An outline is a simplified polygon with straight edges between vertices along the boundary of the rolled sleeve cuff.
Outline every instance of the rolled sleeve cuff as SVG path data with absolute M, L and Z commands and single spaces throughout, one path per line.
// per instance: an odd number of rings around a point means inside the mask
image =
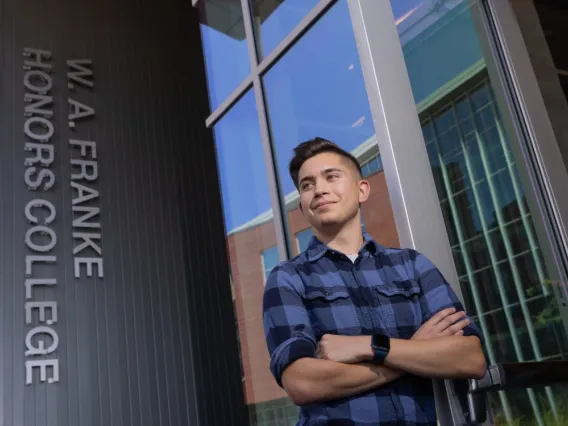
M 313 341 L 304 337 L 294 337 L 284 342 L 275 350 L 271 359 L 271 371 L 276 381 L 280 387 L 283 387 L 282 382 L 282 374 L 289 365 L 300 358 L 315 358 L 316 354 L 316 349 Z

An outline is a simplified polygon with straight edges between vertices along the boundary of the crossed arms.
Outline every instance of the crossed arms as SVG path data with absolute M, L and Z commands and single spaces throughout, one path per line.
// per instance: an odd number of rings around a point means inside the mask
M 410 340 L 391 339 L 391 348 L 383 366 L 372 364 L 371 336 L 348 336 L 324 335 L 317 346 L 317 358 L 300 358 L 289 365 L 282 374 L 282 383 L 293 402 L 298 405 L 327 401 L 352 396 L 375 388 L 397 379 L 406 373 L 431 378 L 443 379 L 464 378 L 480 378 L 484 375 L 486 367 L 480 341 L 476 336 L 463 336 L 463 330 L 469 323 L 464 312 L 456 312 L 453 307 L 441 311 L 435 315 L 420 328 Z
M 421 302 L 426 320 L 409 340 L 391 339 L 391 349 L 383 365 L 372 364 L 371 336 L 348 336 L 324 335 L 320 341 L 316 342 L 309 318 L 300 295 L 300 284 L 295 282 L 293 274 L 280 270 L 273 271 L 266 288 L 264 303 L 264 319 L 267 341 L 271 356 L 271 370 L 278 383 L 283 387 L 297 406 L 349 397 L 374 389 L 408 374 L 436 379 L 481 378 L 485 373 L 486 365 L 478 332 L 464 312 L 459 301 L 438 270 L 422 258 L 428 267 L 420 282 L 425 300 Z

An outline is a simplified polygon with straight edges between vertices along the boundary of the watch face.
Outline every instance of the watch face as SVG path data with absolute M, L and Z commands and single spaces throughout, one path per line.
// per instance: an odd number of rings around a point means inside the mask
M 372 342 L 374 347 L 387 351 L 390 349 L 390 338 L 387 336 L 380 334 L 375 334 L 373 337 Z

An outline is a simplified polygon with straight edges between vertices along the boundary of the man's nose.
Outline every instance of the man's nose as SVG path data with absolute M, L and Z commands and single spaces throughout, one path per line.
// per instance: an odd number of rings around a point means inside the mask
M 320 195 L 329 193 L 329 187 L 328 182 L 324 179 L 316 181 L 315 186 L 315 191 L 316 195 Z

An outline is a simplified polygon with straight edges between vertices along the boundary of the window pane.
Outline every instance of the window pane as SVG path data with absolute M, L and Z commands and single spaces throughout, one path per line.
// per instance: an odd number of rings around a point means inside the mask
M 266 57 L 296 26 L 318 2 L 318 0 L 251 0 L 253 17 L 256 30 L 256 37 L 257 47 L 260 57 Z
M 277 266 L 280 261 L 278 250 L 278 246 L 274 246 L 267 249 L 263 250 L 261 254 L 263 264 L 265 282 L 272 269 Z
M 365 163 L 362 166 L 362 174 L 365 178 L 373 174 L 383 170 L 382 166 L 382 162 L 380 156 L 380 154 L 376 154 L 369 160 Z
M 300 232 L 296 234 L 297 239 L 298 243 L 299 252 L 302 252 L 306 250 L 309 245 L 310 242 L 313 235 L 313 232 L 311 228 L 307 228 L 307 229 Z
M 326 13 L 302 39 L 268 72 L 264 79 L 268 109 L 276 155 L 276 160 L 288 212 L 289 235 L 293 235 L 309 226 L 298 207 L 298 193 L 287 171 L 294 147 L 299 143 L 317 136 L 331 140 L 352 153 L 363 163 L 379 153 L 351 23 L 347 2 L 341 0 Z M 367 176 L 371 186 L 371 196 L 363 206 L 363 218 L 365 229 L 381 243 L 393 247 L 398 246 L 398 238 L 389 199 L 384 173 L 380 172 Z
M 206 70 L 211 111 L 215 110 L 238 86 L 250 72 L 250 63 L 241 7 L 241 0 L 202 0 L 198 3 L 201 34 Z
M 269 358 L 266 346 L 261 315 L 266 273 L 279 262 L 275 231 L 272 219 L 271 202 L 256 107 L 253 92 L 248 92 L 221 120 L 213 129 L 215 139 L 227 237 L 227 248 L 229 255 L 239 342 L 246 402 L 249 406 L 253 419 L 256 412 L 256 404 L 261 404 L 260 415 L 266 413 L 266 404 L 273 400 L 280 401 L 286 396 L 276 384 L 269 370 Z
M 467 310 L 477 319 L 486 337 L 486 352 L 491 363 L 564 357 L 568 349 L 566 329 L 560 318 L 556 289 L 548 283 L 566 272 L 557 268 L 554 261 L 543 256 L 542 245 L 548 245 L 546 253 L 555 252 L 545 233 L 537 234 L 536 229 L 546 229 L 549 220 L 537 210 L 530 211 L 527 196 L 538 206 L 538 195 L 531 188 L 524 188 L 519 177 L 519 170 L 526 174 L 529 170 L 519 169 L 511 148 L 511 143 L 518 143 L 518 134 L 508 134 L 507 129 L 515 125 L 514 116 L 498 104 L 494 89 L 502 89 L 489 76 L 486 63 L 493 59 L 484 56 L 482 46 L 488 42 L 477 30 L 483 28 L 472 8 L 479 8 L 479 2 L 463 0 L 443 3 L 431 0 L 391 0 L 415 101 L 419 105 L 424 136 L 462 287 Z M 538 394 L 531 390 L 518 392 L 504 392 L 500 398 L 491 398 L 495 413 L 509 422 L 516 422 L 522 415 L 528 423 L 561 401 L 562 392 Z M 510 120 L 511 126 L 504 126 L 504 117 Z

